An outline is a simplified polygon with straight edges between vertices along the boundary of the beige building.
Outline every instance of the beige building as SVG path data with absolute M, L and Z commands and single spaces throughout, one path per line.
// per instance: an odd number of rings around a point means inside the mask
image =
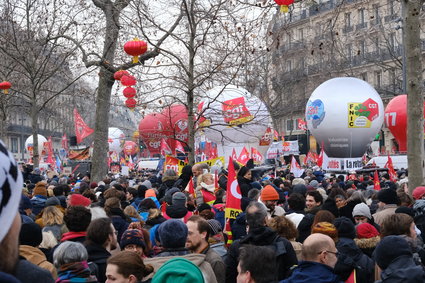
M 287 139 L 298 139 L 306 151 L 309 142 L 304 131 L 299 129 L 297 119 L 304 118 L 305 105 L 314 89 L 323 82 L 331 78 L 343 76 L 357 77 L 366 81 L 374 86 L 383 99 L 385 105 L 395 96 L 403 93 L 403 83 L 402 53 L 403 55 L 401 8 L 399 1 L 391 0 L 318 0 L 316 4 L 307 6 L 304 0 L 294 5 L 290 12 L 286 14 L 276 13 L 270 25 L 269 31 L 270 61 L 268 89 L 268 103 L 276 127 L 285 133 Z M 384 145 L 388 151 L 394 147 L 393 137 L 387 129 L 383 129 L 380 140 L 381 150 Z M 421 48 L 425 49 L 425 40 Z

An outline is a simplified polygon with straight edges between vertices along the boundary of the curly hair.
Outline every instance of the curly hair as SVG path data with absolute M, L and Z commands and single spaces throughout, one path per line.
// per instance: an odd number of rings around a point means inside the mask
M 276 231 L 280 236 L 285 238 L 289 240 L 293 240 L 297 238 L 298 236 L 298 231 L 294 223 L 284 216 L 276 216 L 267 221 L 267 225 L 272 229 Z

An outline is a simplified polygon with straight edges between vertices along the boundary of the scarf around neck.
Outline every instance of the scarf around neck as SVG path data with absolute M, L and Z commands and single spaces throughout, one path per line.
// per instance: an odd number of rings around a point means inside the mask
M 89 273 L 91 273 L 89 266 L 86 260 L 81 262 L 74 262 L 62 265 L 58 270 L 58 277 L 55 283 L 80 282 L 97 282 L 97 278 Z
M 200 184 L 202 188 L 203 188 L 212 193 L 214 193 L 215 187 L 215 185 L 214 184 L 208 185 L 206 183 L 202 182 Z

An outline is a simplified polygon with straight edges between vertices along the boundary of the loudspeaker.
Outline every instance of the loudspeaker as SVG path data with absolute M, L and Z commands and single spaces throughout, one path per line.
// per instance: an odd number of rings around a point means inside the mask
M 77 144 L 77 137 L 75 136 L 70 136 L 70 146 L 76 146 Z

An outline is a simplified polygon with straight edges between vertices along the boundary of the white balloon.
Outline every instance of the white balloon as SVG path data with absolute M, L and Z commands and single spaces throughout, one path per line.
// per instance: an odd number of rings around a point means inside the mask
M 210 125 L 204 129 L 204 134 L 209 140 L 219 144 L 225 145 L 231 143 L 249 143 L 258 144 L 261 138 L 270 122 L 270 116 L 266 106 L 262 103 L 260 99 L 252 95 L 245 89 L 231 85 L 225 86 L 219 86 L 212 89 L 206 93 L 207 99 L 203 101 L 203 116 L 209 121 Z
M 316 139 L 319 145 L 323 143 L 326 154 L 330 157 L 346 158 L 349 157 L 361 157 L 365 152 L 372 141 L 381 128 L 384 120 L 384 107 L 381 98 L 374 88 L 366 82 L 356 78 L 347 77 L 343 78 L 334 78 L 323 83 L 315 89 L 307 103 L 305 115 L 308 128 Z
M 38 143 L 38 154 L 41 155 L 44 148 L 44 143 L 47 142 L 47 139 L 43 136 L 39 134 L 37 135 Z M 31 135 L 26 139 L 25 144 L 25 148 L 30 154 L 31 156 L 33 153 L 33 135 Z
M 122 130 L 119 129 L 114 127 L 110 127 L 109 129 L 108 127 L 108 137 L 109 151 L 112 152 L 116 152 L 118 153 L 122 151 L 124 142 L 125 140 L 125 136 Z

